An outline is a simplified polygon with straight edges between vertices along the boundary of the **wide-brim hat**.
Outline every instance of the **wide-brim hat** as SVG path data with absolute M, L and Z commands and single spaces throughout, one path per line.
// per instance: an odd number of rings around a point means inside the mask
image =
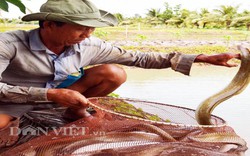
M 49 21 L 55 21 L 69 23 L 92 27 L 101 27 L 114 26 L 118 24 L 118 22 L 115 16 L 103 10 L 99 10 L 93 3 L 87 0 L 49 0 L 41 6 L 40 11 L 41 12 L 26 15 L 21 19 L 24 21 L 34 21 L 38 20 Z

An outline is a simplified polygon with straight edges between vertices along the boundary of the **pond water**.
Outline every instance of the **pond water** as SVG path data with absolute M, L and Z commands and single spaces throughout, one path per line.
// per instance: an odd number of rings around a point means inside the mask
M 128 77 L 126 82 L 119 88 L 115 92 L 122 97 L 133 98 L 141 100 L 145 100 L 149 101 L 175 105 L 189 108 L 196 109 L 200 103 L 209 97 L 218 92 L 227 86 L 233 78 L 238 71 L 239 67 L 235 67 L 231 68 L 215 66 L 206 66 L 196 65 L 192 67 L 190 76 L 186 76 L 174 71 L 170 69 L 148 69 L 130 68 L 126 69 Z M 214 109 L 213 114 L 222 118 L 227 121 L 228 125 L 234 129 L 236 133 L 246 141 L 249 146 L 250 143 L 250 132 L 249 134 L 250 126 L 250 120 L 249 116 L 250 104 L 250 98 L 249 94 L 250 90 L 250 84 L 242 93 L 231 98 L 225 101 Z M 246 155 L 250 155 L 249 149 L 246 153 Z

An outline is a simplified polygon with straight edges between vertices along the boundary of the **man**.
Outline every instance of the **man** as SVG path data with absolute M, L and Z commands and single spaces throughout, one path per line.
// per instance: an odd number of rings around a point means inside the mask
M 21 20 L 28 21 L 39 20 L 40 28 L 29 31 L 18 31 L 8 32 L 0 34 L 0 72 L 1 76 L 0 89 L 0 131 L 10 125 L 11 121 L 21 116 L 26 112 L 35 108 L 43 108 L 56 107 L 56 105 L 37 104 L 36 101 L 52 101 L 60 106 L 64 106 L 70 108 L 68 112 L 77 112 L 75 115 L 80 118 L 82 110 L 88 106 L 88 97 L 108 95 L 126 81 L 126 73 L 122 68 L 113 64 L 119 64 L 144 68 L 169 68 L 182 73 L 188 75 L 193 62 L 204 62 L 216 65 L 231 67 L 236 65 L 226 63 L 233 58 L 240 58 L 240 54 L 235 54 L 227 53 L 208 56 L 203 54 L 199 55 L 187 55 L 175 52 L 167 54 L 159 53 L 148 53 L 132 52 L 124 50 L 91 36 L 96 27 L 115 26 L 117 23 L 116 18 L 111 14 L 99 9 L 88 0 L 48 0 L 41 8 L 39 13 L 35 13 L 24 16 Z M 84 71 L 83 68 L 90 65 L 98 65 Z

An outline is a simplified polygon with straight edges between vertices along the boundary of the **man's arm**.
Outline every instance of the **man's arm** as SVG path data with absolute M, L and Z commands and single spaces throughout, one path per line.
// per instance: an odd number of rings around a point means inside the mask
M 104 42 L 96 38 L 90 38 L 90 42 L 86 45 L 92 44 L 96 46 L 85 46 L 81 47 L 87 52 L 85 54 L 89 51 L 91 51 L 91 53 L 87 54 L 86 58 L 91 58 L 89 64 L 89 65 L 102 64 L 107 64 L 114 63 L 129 66 L 134 66 L 142 68 L 150 69 L 154 69 L 171 68 L 176 71 L 182 73 L 186 75 L 189 75 L 191 67 L 195 58 L 198 56 L 196 55 L 184 54 L 177 52 L 166 53 L 152 52 L 147 52 L 133 51 L 122 49 L 122 48 L 111 45 L 110 43 Z M 88 51 L 89 47 L 95 47 L 89 50 Z
M 169 68 L 169 67 L 178 72 L 188 75 L 190 74 L 191 67 L 194 62 L 198 62 L 209 63 L 214 65 L 227 66 L 227 67 L 236 66 L 236 64 L 228 64 L 228 61 L 233 58 L 240 58 L 240 54 L 225 53 L 213 55 L 208 55 L 200 54 L 202 55 L 189 54 L 185 54 L 178 52 L 164 53 L 144 52 L 140 52 L 128 51 L 110 44 L 94 38 L 92 38 L 90 43 L 92 42 L 96 45 L 94 50 L 92 48 L 90 59 L 91 57 L 90 65 L 96 64 L 100 64 L 115 63 L 130 66 L 135 66 L 143 68 L 153 68 L 157 69 L 164 68 Z M 97 47 L 101 49 L 96 48 Z
M 16 86 L 10 85 L 4 82 L 2 82 L 2 73 L 6 70 L 14 56 L 15 56 L 15 52 L 14 47 L 9 44 L 8 44 L 1 42 L 0 43 L 0 101 L 6 102 L 21 103 L 25 103 L 31 101 L 47 101 L 47 95 L 46 97 L 47 91 L 47 89 L 45 88 L 25 87 L 20 86 Z
M 42 88 L 28 87 L 16 86 L 8 85 L 5 83 L 1 83 L 0 81 L 0 101 L 5 102 L 22 103 L 40 101 L 47 101 L 47 88 Z
M 227 62 L 234 58 L 239 59 L 241 58 L 241 56 L 238 52 L 237 54 L 235 53 L 220 53 L 222 54 L 209 55 L 201 54 L 196 57 L 194 61 L 195 62 L 207 63 L 215 65 L 230 67 L 234 67 L 238 65 L 234 63 L 231 63 Z

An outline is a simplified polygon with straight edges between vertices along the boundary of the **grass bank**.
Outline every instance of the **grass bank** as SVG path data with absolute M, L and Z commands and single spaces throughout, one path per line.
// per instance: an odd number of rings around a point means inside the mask
M 102 28 L 97 28 L 94 35 L 104 40 L 109 41 L 126 49 L 131 50 L 137 50 L 145 52 L 151 52 L 149 51 L 160 52 L 164 52 L 179 51 L 184 53 L 191 54 L 202 53 L 209 54 L 233 51 L 237 52 L 236 45 L 242 42 L 250 42 L 250 31 L 238 30 L 214 29 L 200 29 L 174 28 L 170 28 L 163 26 L 152 27 L 146 26 L 131 25 L 129 26 L 122 26 Z M 31 25 L 21 24 L 17 25 L 11 24 L 0 24 L 0 32 L 22 29 L 23 30 L 28 30 L 39 27 L 37 25 Z M 162 41 L 165 44 L 161 44 Z

